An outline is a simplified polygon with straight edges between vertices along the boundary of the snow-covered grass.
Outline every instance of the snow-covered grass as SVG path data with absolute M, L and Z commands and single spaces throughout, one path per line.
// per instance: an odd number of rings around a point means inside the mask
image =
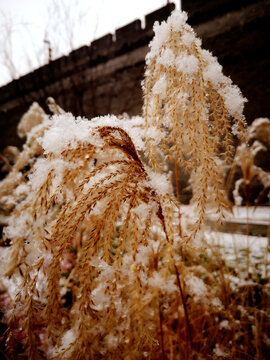
M 268 281 L 247 276 L 253 260 L 252 247 L 246 253 L 246 276 L 242 277 L 237 250 L 233 259 L 228 241 L 209 236 L 202 228 L 209 205 L 215 203 L 219 218 L 228 205 L 222 179 L 224 165 L 232 153 L 232 131 L 240 134 L 244 120 L 242 112 L 245 100 L 236 86 L 222 74 L 221 67 L 210 53 L 202 49 L 200 41 L 186 22 L 186 13 L 174 12 L 168 21 L 154 27 L 156 33 L 147 60 L 144 118 L 122 120 L 110 115 L 90 121 L 67 114 L 54 103 L 52 117 L 40 112 L 36 106 L 32 109 L 39 119 L 28 116 L 34 126 L 28 133 L 25 146 L 9 175 L 0 183 L 1 205 L 7 220 L 4 235 L 11 245 L 2 252 L 1 277 L 0 285 L 4 295 L 0 299 L 8 329 L 4 338 L 8 354 L 35 360 L 42 358 L 58 360 L 127 359 L 211 359 L 228 357 L 232 359 L 263 358 L 268 342 Z M 175 161 L 175 176 L 177 181 L 178 165 L 183 165 L 194 174 L 191 178 L 194 195 L 193 206 L 183 208 L 173 192 L 166 164 L 167 160 Z M 140 157 L 138 151 L 149 154 L 147 166 Z M 241 254 L 247 243 L 240 247 L 234 246 Z

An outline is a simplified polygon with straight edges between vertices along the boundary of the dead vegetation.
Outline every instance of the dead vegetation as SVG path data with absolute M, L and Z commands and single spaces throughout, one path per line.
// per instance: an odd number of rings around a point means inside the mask
M 224 149 L 222 157 L 228 159 L 232 151 L 230 128 L 232 122 L 241 129 L 243 122 L 242 114 L 238 112 L 244 102 L 238 91 L 222 76 L 216 88 L 204 81 L 203 69 L 207 60 L 197 40 L 185 22 L 185 15 L 175 12 L 168 21 L 155 29 L 157 34 L 168 33 L 169 38 L 159 47 L 152 45 L 156 52 L 153 58 L 149 56 L 145 87 L 145 119 L 120 120 L 110 116 L 88 121 L 65 113 L 51 102 L 52 109 L 58 114 L 51 117 L 43 115 L 42 122 L 29 132 L 25 146 L 9 175 L 1 183 L 1 203 L 8 220 L 3 236 L 11 242 L 11 247 L 2 248 L 1 288 L 5 295 L 2 305 L 7 329 L 3 338 L 8 358 L 47 359 L 173 359 L 266 359 L 269 325 L 269 300 L 267 284 L 254 282 L 241 293 L 242 289 L 232 286 L 231 273 L 215 248 L 211 254 L 203 251 L 204 243 L 197 236 L 203 221 L 209 192 L 213 191 L 219 214 L 226 202 L 218 162 L 218 148 Z M 191 225 L 184 222 L 180 203 L 174 197 L 166 174 L 162 172 L 167 155 L 197 174 L 196 194 L 197 202 Z M 187 77 L 187 70 L 179 65 L 177 71 L 160 65 L 157 59 L 165 54 L 166 44 L 173 49 L 174 60 L 183 52 L 196 65 Z M 138 150 L 143 151 L 142 141 L 145 140 L 150 161 L 155 169 L 161 159 L 158 173 L 142 163 Z M 225 105 L 230 87 L 239 97 L 234 118 L 232 107 Z M 186 33 L 190 34 L 188 50 L 178 43 Z M 165 92 L 158 90 L 156 84 L 162 78 L 169 85 Z M 182 93 L 189 94 L 184 106 L 180 98 Z M 209 66 L 216 62 L 207 53 Z M 184 140 L 188 143 L 186 148 L 188 156 L 183 152 Z

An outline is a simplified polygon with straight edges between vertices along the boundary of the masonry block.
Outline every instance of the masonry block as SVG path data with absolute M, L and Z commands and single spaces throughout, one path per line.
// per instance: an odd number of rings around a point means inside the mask
M 113 43 L 113 38 L 112 34 L 108 34 L 98 39 L 93 41 L 91 44 L 91 53 L 93 58 L 97 58 L 99 56 L 103 56 L 107 53 L 108 53 Z
M 79 61 L 84 58 L 88 58 L 90 53 L 89 48 L 89 46 L 83 46 L 77 49 L 72 51 L 69 55 L 72 59 L 75 62 Z
M 182 10 L 187 12 L 189 18 L 188 22 L 192 25 L 204 22 L 217 16 L 220 16 L 231 11 L 238 9 L 251 3 L 259 2 L 256 0 L 209 0 L 205 1 L 201 0 L 182 0 Z
M 10 99 L 14 98 L 18 96 L 18 85 L 17 87 L 18 80 L 13 80 L 13 81 L 4 86 L 0 88 L 0 104 L 3 104 Z
M 141 25 L 141 21 L 137 19 L 131 23 L 127 24 L 127 25 L 116 30 L 115 35 L 116 33 L 116 42 L 121 41 L 123 41 L 132 42 L 137 35 L 142 32 Z
M 145 29 L 151 29 L 156 21 L 158 21 L 160 22 L 167 19 L 175 8 L 175 4 L 173 3 L 169 3 L 169 4 L 145 16 Z

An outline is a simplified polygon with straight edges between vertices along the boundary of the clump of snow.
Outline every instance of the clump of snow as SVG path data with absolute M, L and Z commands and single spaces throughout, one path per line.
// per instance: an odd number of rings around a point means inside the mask
M 64 333 L 62 339 L 62 348 L 65 349 L 71 344 L 75 341 L 76 337 L 76 330 L 73 328 Z
M 243 119 L 243 114 L 244 105 L 247 99 L 243 97 L 240 90 L 237 86 L 232 84 L 231 78 L 225 76 L 222 71 L 222 66 L 218 63 L 217 58 L 212 55 L 208 50 L 201 50 L 201 54 L 202 54 L 205 60 L 207 65 L 203 70 L 203 76 L 206 81 L 209 81 L 222 97 L 227 110 L 232 117 L 239 119 Z
M 141 245 L 138 247 L 138 251 L 136 255 L 136 262 L 139 264 L 143 265 L 144 267 L 148 264 L 152 254 L 153 254 L 152 249 L 148 246 Z
M 223 308 L 223 306 L 219 298 L 216 297 L 212 299 L 211 304 L 219 311 L 221 311 Z
M 90 264 L 98 269 L 99 273 L 100 271 L 99 279 L 103 281 L 108 281 L 113 279 L 114 273 L 112 266 L 108 265 L 105 261 L 98 257 L 96 257 L 92 259 Z
M 14 193 L 18 196 L 26 194 L 30 190 L 30 186 L 27 184 L 20 184 L 14 191 Z
M 198 72 L 199 67 L 198 66 L 198 60 L 194 55 L 180 54 L 176 59 L 176 65 L 177 71 L 181 72 L 187 75 L 191 75 Z
M 15 301 L 16 297 L 18 294 L 18 293 L 22 292 L 23 288 L 24 280 L 20 274 L 18 273 L 20 272 L 16 272 L 12 277 L 1 276 L 1 278 L 0 285 L 7 290 L 8 294 L 13 301 Z
M 151 52 L 148 53 L 146 57 L 146 63 L 150 63 L 149 62 L 153 57 L 158 55 L 159 51 L 162 46 L 167 40 L 169 36 L 170 32 L 170 26 L 164 21 L 160 24 L 156 21 L 154 24 L 153 28 L 155 35 L 153 39 L 150 44 Z
M 229 355 L 228 351 L 226 351 L 223 349 L 222 348 L 219 344 L 216 344 L 214 350 L 213 349 L 213 354 L 217 357 L 225 358 L 229 357 Z
M 220 95 L 223 97 L 226 108 L 231 116 L 240 118 L 244 117 L 240 114 L 243 114 L 244 104 L 247 100 L 245 97 L 244 99 L 239 89 L 236 85 L 232 85 L 230 86 L 226 86 L 226 87 L 219 90 Z
M 167 48 L 168 49 L 163 49 L 160 56 L 159 57 L 157 61 L 159 63 L 166 67 L 174 67 L 175 63 L 175 56 L 172 50 Z
M 6 238 L 11 239 L 19 238 L 23 235 L 26 238 L 30 236 L 31 229 L 30 231 L 29 227 L 29 223 L 30 225 L 33 221 L 32 215 L 26 212 L 23 212 L 19 217 L 13 216 L 11 216 L 8 220 L 8 226 L 4 228 L 3 232 Z
M 195 36 L 193 32 L 193 31 L 191 32 L 185 32 L 182 34 L 182 38 L 181 39 L 183 44 L 189 48 L 190 48 L 192 44 L 195 40 Z
M 54 190 L 62 181 L 62 177 L 65 169 L 71 168 L 71 164 L 61 159 L 54 159 L 49 161 L 49 160 L 45 158 L 41 158 L 36 161 L 32 172 L 29 176 L 29 184 L 31 184 L 32 189 L 35 190 L 39 189 L 44 183 L 48 177 L 49 173 L 53 172 L 54 175 L 53 180 L 54 184 L 53 185 Z
M 154 172 L 150 172 L 149 174 L 151 187 L 155 189 L 156 190 L 158 194 L 166 194 L 171 192 L 171 185 L 166 174 L 163 174 Z
M 144 151 L 145 149 L 145 139 L 144 141 L 145 134 L 144 130 L 145 122 L 143 118 L 139 116 L 135 116 L 128 119 L 123 119 L 122 124 L 123 122 L 123 130 L 124 130 L 128 133 L 132 140 L 135 146 L 138 151 Z
M 176 10 L 172 12 L 172 13 L 168 20 L 168 23 L 171 27 L 173 31 L 177 32 L 181 31 L 184 24 L 186 24 L 187 18 L 187 13 L 185 12 L 181 12 Z
M 74 326 L 74 327 L 64 332 L 62 336 L 61 343 L 59 347 L 54 348 L 50 347 L 48 350 L 48 355 L 51 359 L 52 358 L 59 353 L 64 353 L 60 355 L 62 359 L 67 359 L 71 355 L 72 349 L 72 344 L 74 344 L 76 340 L 78 332 L 78 330 L 77 326 Z
M 205 284 L 201 279 L 196 276 L 192 275 L 190 275 L 186 277 L 185 285 L 186 283 L 187 290 L 193 298 L 195 302 L 200 301 L 204 301 L 207 296 L 209 292 Z
M 91 296 L 91 300 L 92 300 L 94 304 L 93 309 L 97 311 L 100 311 L 106 309 L 110 306 L 111 301 L 111 297 L 106 291 L 107 287 L 107 283 L 99 283 L 97 287 L 92 291 Z
M 239 124 L 233 124 L 232 127 L 231 131 L 234 136 L 238 136 L 240 135 Z
M 112 334 L 110 334 L 106 336 L 104 340 L 108 348 L 108 349 L 112 350 L 110 349 L 115 349 L 117 346 L 119 342 L 119 338 L 116 336 Z
M 146 135 L 147 139 L 151 140 L 152 143 L 157 144 L 158 144 L 162 135 L 162 130 L 158 128 L 155 126 L 150 126 L 146 131 Z
M 87 144 L 100 145 L 100 139 L 97 134 L 94 134 L 91 130 L 90 122 L 86 119 L 80 118 L 75 119 L 72 114 L 68 113 L 52 117 L 52 125 L 45 133 L 43 137 L 38 139 L 44 150 L 44 154 L 52 153 L 57 154 L 61 154 L 64 150 L 76 148 L 78 143 Z
M 223 320 L 219 325 L 220 329 L 230 330 L 231 328 L 228 320 Z
M 175 278 L 173 275 L 167 278 L 166 277 L 166 282 L 163 276 L 162 275 L 156 271 L 154 271 L 151 278 L 149 278 L 148 283 L 151 287 L 159 289 L 163 292 L 165 292 L 169 294 L 178 290 L 176 285 L 175 282 Z
M 166 97 L 166 93 L 167 85 L 166 76 L 164 75 L 160 77 L 153 87 L 153 91 L 152 89 L 154 95 L 157 95 L 161 98 L 159 99 L 164 99 Z
M 228 82 L 227 79 L 230 80 L 224 76 L 222 72 L 222 66 L 216 61 L 208 64 L 206 68 L 204 69 L 203 73 L 205 80 L 209 81 L 216 87 L 218 87 L 221 83 Z
M 132 209 L 132 214 L 135 215 L 137 221 L 143 226 L 145 223 L 148 216 L 150 212 L 155 213 L 157 210 L 157 204 L 154 202 L 150 202 L 147 204 L 143 202 L 136 207 Z
M 143 121 L 141 117 L 136 117 L 129 119 L 120 119 L 115 116 L 107 116 L 94 118 L 90 121 L 83 118 L 74 118 L 71 114 L 67 113 L 56 116 L 53 116 L 51 125 L 45 132 L 44 136 L 39 138 L 38 140 L 44 150 L 44 154 L 46 155 L 51 153 L 59 157 L 64 150 L 75 149 L 79 144 L 85 146 L 89 144 L 101 149 L 104 145 L 104 141 L 100 138 L 98 130 L 99 129 L 106 126 L 116 128 L 123 129 L 130 137 L 138 151 L 144 151 L 144 144 Z M 50 163 L 45 159 L 39 159 L 38 163 L 35 167 L 33 176 L 31 174 L 31 179 L 34 189 L 41 185 L 49 171 L 54 167 L 62 174 L 61 169 L 70 167 L 73 164 L 61 164 L 57 167 L 53 165 L 52 160 Z M 119 131 L 115 131 L 111 133 L 114 138 L 121 141 L 122 135 Z M 42 161 L 44 166 L 41 166 Z

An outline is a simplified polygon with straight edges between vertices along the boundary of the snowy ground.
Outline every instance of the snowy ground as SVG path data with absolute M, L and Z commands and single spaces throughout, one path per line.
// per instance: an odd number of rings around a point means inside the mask
M 214 210 L 208 213 L 207 219 L 212 226 L 206 226 L 201 237 L 205 242 L 205 246 L 209 254 L 219 253 L 230 269 L 238 274 L 243 278 L 251 277 L 254 279 L 268 279 L 270 275 L 270 207 L 238 207 L 234 206 L 231 213 L 226 213 L 224 222 L 230 225 L 235 224 L 233 232 L 228 232 L 229 226 L 223 228 L 226 232 L 216 231 L 223 227 L 216 224 L 218 216 Z M 245 235 L 245 229 L 253 229 L 257 227 L 264 227 L 264 232 L 266 236 L 257 236 Z M 183 208 L 184 218 L 191 220 L 192 206 L 186 206 Z
M 229 267 L 234 268 L 236 272 L 246 274 L 247 271 L 257 277 L 267 279 L 270 274 L 270 244 L 269 239 L 265 236 L 255 236 L 233 233 L 214 232 L 210 230 L 205 231 L 205 239 L 209 245 L 215 245 L 216 248 L 219 248 L 222 255 Z M 269 230 L 270 224 L 270 207 L 237 207 L 235 206 L 232 213 L 226 213 L 225 222 L 239 224 L 239 229 L 242 224 L 249 224 L 250 228 L 257 225 L 264 226 L 267 234 L 267 227 Z M 215 220 L 216 216 L 211 213 L 208 218 Z
M 228 221 L 240 223 L 254 223 L 266 225 L 270 225 L 270 206 L 250 207 L 246 208 L 248 207 L 243 206 L 243 207 L 234 206 L 232 210 L 232 213 L 226 213 L 226 220 Z M 217 214 L 209 214 L 208 218 L 213 219 L 213 220 L 217 218 Z
M 258 278 L 267 279 L 270 275 L 270 250 L 268 246 L 268 239 L 265 237 L 248 236 L 239 234 L 234 234 L 209 231 L 204 231 L 204 239 L 208 245 L 213 251 L 218 250 L 228 266 L 230 268 L 245 277 L 246 277 L 247 272 L 254 278 Z

